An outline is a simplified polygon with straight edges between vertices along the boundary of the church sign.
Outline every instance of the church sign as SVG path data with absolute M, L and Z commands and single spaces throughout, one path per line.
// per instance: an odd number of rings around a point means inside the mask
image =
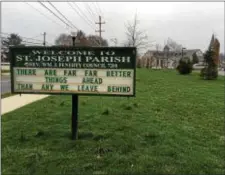
M 24 93 L 29 94 L 33 93 L 42 94 L 66 94 L 89 95 L 131 96 L 135 96 L 135 79 L 136 57 L 136 48 L 130 47 L 53 47 L 30 47 L 10 47 L 11 65 L 11 71 L 12 93 Z

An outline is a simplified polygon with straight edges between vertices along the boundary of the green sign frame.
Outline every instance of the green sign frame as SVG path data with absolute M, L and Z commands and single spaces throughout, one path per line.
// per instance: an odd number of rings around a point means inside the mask
M 136 97 L 136 54 L 137 52 L 135 47 L 76 47 L 68 46 L 70 47 L 53 46 L 49 47 L 43 46 L 14 46 L 9 48 L 10 58 L 11 83 L 11 92 L 15 94 L 38 94 L 61 95 L 72 95 L 95 96 L 108 96 L 129 97 Z M 92 59 L 92 63 L 86 59 L 85 60 L 83 54 L 78 57 L 82 67 L 86 63 L 89 64 L 94 64 L 93 61 L 100 61 L 101 65 L 106 66 L 103 68 L 85 68 L 81 67 L 80 69 L 92 69 L 99 70 L 103 69 L 106 70 L 115 69 L 119 70 L 128 69 L 133 70 L 133 81 L 132 85 L 133 93 L 131 94 L 102 94 L 101 92 L 97 93 L 96 92 L 90 93 L 86 93 L 56 92 L 52 91 L 46 92 L 39 92 L 35 91 L 29 92 L 21 92 L 15 91 L 14 80 L 15 79 L 14 74 L 14 67 L 29 68 L 53 68 L 57 69 L 60 63 L 65 63 L 62 61 L 70 61 L 66 63 L 75 64 L 74 60 L 69 60 L 73 57 L 69 57 L 75 54 L 80 54 L 78 53 L 94 54 L 94 56 L 88 58 Z M 107 54 L 111 61 L 117 62 L 116 64 L 118 68 L 111 68 L 109 62 L 105 62 L 99 58 L 105 58 L 100 54 Z M 131 58 L 127 62 L 119 60 L 119 58 L 127 58 Z M 47 66 L 43 62 L 52 63 L 53 67 Z M 59 67 L 66 69 L 69 67 Z M 21 60 L 19 62 L 16 57 Z M 35 67 L 35 65 L 39 65 L 39 67 Z M 79 68 L 69 68 L 72 69 L 77 69 Z M 50 61 L 47 59 L 52 59 Z

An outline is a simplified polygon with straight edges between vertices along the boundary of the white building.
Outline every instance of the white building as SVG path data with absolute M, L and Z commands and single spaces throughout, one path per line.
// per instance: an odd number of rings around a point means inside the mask
M 175 68 L 178 64 L 180 59 L 188 57 L 192 62 L 195 54 L 196 55 L 198 59 L 199 63 L 203 63 L 204 60 L 202 51 L 199 49 L 188 50 L 174 51 L 166 45 L 163 50 L 163 51 L 154 50 L 150 50 L 146 52 L 142 58 L 143 66 L 145 67 L 152 68 L 150 67 L 161 68 L 167 67 L 170 68 Z

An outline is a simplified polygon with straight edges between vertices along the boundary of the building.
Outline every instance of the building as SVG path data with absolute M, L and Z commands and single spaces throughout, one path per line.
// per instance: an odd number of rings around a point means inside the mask
M 146 52 L 142 58 L 142 65 L 143 63 L 144 67 L 151 68 L 166 68 L 164 67 L 172 68 L 176 68 L 176 67 L 178 64 L 180 59 L 182 58 L 186 58 L 188 57 L 192 62 L 195 56 L 197 56 L 199 62 L 202 63 L 203 63 L 204 60 L 202 51 L 199 49 L 186 50 L 186 49 L 178 51 L 174 51 L 173 49 L 166 45 L 163 50 L 164 51 L 154 50 L 150 50 Z

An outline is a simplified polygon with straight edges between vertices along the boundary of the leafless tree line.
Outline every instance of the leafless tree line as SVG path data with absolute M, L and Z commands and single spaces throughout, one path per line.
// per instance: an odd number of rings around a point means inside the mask
M 148 50 L 154 46 L 157 52 L 158 51 L 162 51 L 163 49 L 163 47 L 159 44 L 149 40 L 146 30 L 144 30 L 140 29 L 140 21 L 138 18 L 138 16 L 136 12 L 133 19 L 134 20 L 128 21 L 125 25 L 125 33 L 127 37 L 127 39 L 125 42 L 124 46 L 127 47 L 136 47 L 137 49 L 137 58 L 136 63 L 137 61 L 137 67 L 144 67 L 151 68 L 154 61 L 151 55 L 149 54 L 148 56 Z M 165 43 L 171 50 L 176 51 L 181 51 L 182 47 L 183 46 L 170 38 L 168 38 L 166 43 Z M 141 52 L 143 52 L 144 51 L 145 55 L 144 53 L 142 57 L 141 55 Z

